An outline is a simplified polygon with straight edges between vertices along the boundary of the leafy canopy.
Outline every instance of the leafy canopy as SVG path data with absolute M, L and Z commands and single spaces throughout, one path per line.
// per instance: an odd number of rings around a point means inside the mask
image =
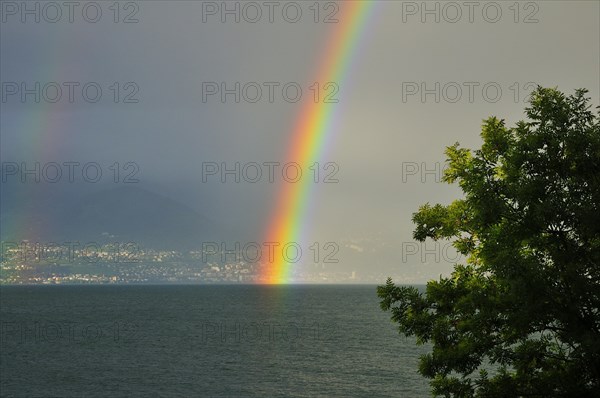
M 416 336 L 418 344 L 431 343 L 432 351 L 420 358 L 419 372 L 430 380 L 434 396 L 479 397 L 575 397 L 600 396 L 600 114 L 591 112 L 586 90 L 577 90 L 574 95 L 567 96 L 555 89 L 537 87 L 526 110 L 527 119 L 508 129 L 503 120 L 491 117 L 484 121 L 481 134 L 483 143 L 480 149 L 472 151 L 456 144 L 446 149 L 448 165 L 443 180 L 447 183 L 458 183 L 465 196 L 446 206 L 425 204 L 413 216 L 415 240 L 449 239 L 466 260 L 466 264 L 456 264 L 451 275 L 428 283 L 424 294 L 413 287 L 396 286 L 390 278 L 378 290 L 381 308 L 390 312 L 402 335 Z

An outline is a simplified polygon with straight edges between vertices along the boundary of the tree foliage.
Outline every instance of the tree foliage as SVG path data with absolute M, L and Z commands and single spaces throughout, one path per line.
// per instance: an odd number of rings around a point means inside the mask
M 449 239 L 466 260 L 464 264 L 456 264 L 451 275 L 429 282 L 424 293 L 413 287 L 396 286 L 391 279 L 378 288 L 381 308 L 390 312 L 402 335 L 416 336 L 418 344 L 430 343 L 433 350 L 420 358 L 419 372 L 430 380 L 434 396 L 477 397 L 577 397 L 600 396 L 600 114 L 592 112 L 585 90 L 578 90 L 569 97 L 555 89 L 537 87 L 526 110 L 527 119 L 508 129 L 503 120 L 491 117 L 484 121 L 481 133 L 482 147 L 474 151 L 460 147 L 458 143 L 446 149 L 448 165 L 444 175 L 445 183 L 458 183 L 465 196 L 447 205 L 423 205 L 413 216 L 415 240 Z

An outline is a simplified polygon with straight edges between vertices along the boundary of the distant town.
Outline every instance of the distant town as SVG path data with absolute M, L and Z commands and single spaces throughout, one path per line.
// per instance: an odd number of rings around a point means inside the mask
M 246 261 L 234 253 L 208 256 L 205 250 L 186 251 L 143 249 L 125 244 L 108 244 L 91 248 L 63 245 L 41 245 L 24 241 L 18 243 L 2 242 L 2 255 L 0 263 L 0 285 L 11 285 L 104 284 L 248 284 L 260 283 L 261 264 Z M 341 271 L 327 263 L 295 264 L 290 273 L 290 280 L 299 283 L 380 283 L 385 280 L 386 275 L 358 275 L 355 270 Z

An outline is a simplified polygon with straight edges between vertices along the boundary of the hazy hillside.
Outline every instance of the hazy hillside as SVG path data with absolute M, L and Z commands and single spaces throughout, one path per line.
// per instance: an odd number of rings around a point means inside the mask
M 223 235 L 216 223 L 186 206 L 170 198 L 133 186 L 126 186 L 81 194 L 62 189 L 54 189 L 50 186 L 45 189 L 38 187 L 26 189 L 2 190 L 2 215 L 0 222 L 3 240 L 17 240 L 26 239 L 47 242 L 75 241 L 114 242 L 135 242 L 145 247 L 184 249 L 199 247 L 203 241 L 221 239 Z

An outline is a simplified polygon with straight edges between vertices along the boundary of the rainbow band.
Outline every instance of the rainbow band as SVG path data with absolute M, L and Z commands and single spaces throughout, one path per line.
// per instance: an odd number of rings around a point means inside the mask
M 297 183 L 284 183 L 277 199 L 276 207 L 270 220 L 265 237 L 265 242 L 274 242 L 280 244 L 274 252 L 275 258 L 263 265 L 259 282 L 269 284 L 280 284 L 289 282 L 289 272 L 293 264 L 288 264 L 281 254 L 282 246 L 290 242 L 301 243 L 306 226 L 306 219 L 313 195 L 315 183 L 311 176 L 305 174 Z M 325 48 L 315 81 L 322 85 L 332 81 L 339 86 L 341 92 L 344 88 L 353 65 L 353 59 L 358 52 L 365 28 L 375 7 L 376 1 L 340 1 L 339 25 L 335 27 Z M 335 132 L 336 116 L 341 114 L 339 104 L 324 103 L 321 97 L 320 101 L 307 100 L 300 112 L 291 136 L 286 162 L 297 162 L 306 174 L 309 167 L 320 160 L 331 142 Z M 264 253 L 262 259 L 269 259 L 269 253 Z

